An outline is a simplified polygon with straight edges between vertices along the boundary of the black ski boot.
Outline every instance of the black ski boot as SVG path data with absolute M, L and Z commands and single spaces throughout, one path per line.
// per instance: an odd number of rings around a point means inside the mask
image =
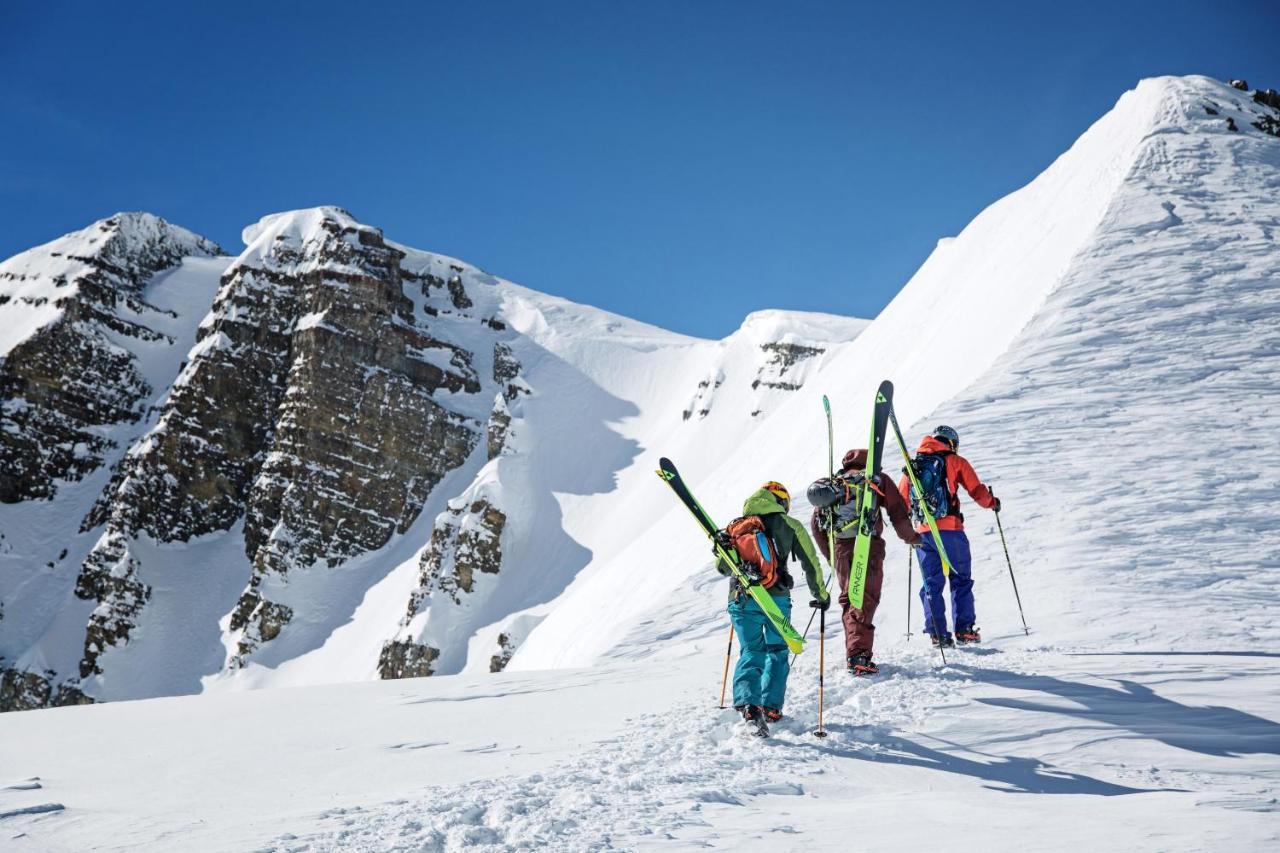
M 955 642 L 951 633 L 947 632 L 942 635 L 941 643 L 940 643 L 938 634 L 934 633 L 930 633 L 931 641 L 933 646 L 942 645 L 943 648 L 952 648 L 955 646 Z
M 753 735 L 760 737 L 765 737 L 769 734 L 765 709 L 759 706 L 750 705 L 737 706 Z
M 955 641 L 958 645 L 979 644 L 981 641 L 979 630 L 976 626 L 971 626 L 965 629 L 957 629 L 955 635 Z
M 879 668 L 871 659 L 871 655 L 867 653 L 859 653 L 861 654 L 852 655 L 847 658 L 848 671 L 855 677 L 859 677 L 875 675 L 879 673 Z

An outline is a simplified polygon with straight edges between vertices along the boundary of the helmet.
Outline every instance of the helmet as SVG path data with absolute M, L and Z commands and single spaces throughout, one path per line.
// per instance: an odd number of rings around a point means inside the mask
M 790 502 L 790 496 L 789 492 L 784 485 L 776 481 L 768 481 L 761 486 L 761 489 L 771 492 L 779 501 L 785 510 L 789 510 Z
M 952 427 L 945 425 L 940 425 L 933 430 L 932 437 L 945 441 L 952 446 L 952 450 L 957 450 L 959 445 L 959 436 L 957 431 Z

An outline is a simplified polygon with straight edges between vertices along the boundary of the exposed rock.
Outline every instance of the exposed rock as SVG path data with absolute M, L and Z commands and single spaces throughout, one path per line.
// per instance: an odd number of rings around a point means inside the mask
M 499 394 L 495 400 L 486 428 L 487 444 L 487 457 L 490 461 L 501 455 L 505 448 L 512 419 L 505 397 Z
M 792 374 L 793 368 L 825 352 L 823 348 L 775 341 L 764 343 L 759 348 L 770 357 L 759 369 L 751 387 L 756 390 L 763 388 L 790 392 L 799 390 L 803 384 L 801 378 Z M 757 417 L 765 411 L 761 405 L 751 412 L 751 417 Z
M 1239 90 L 1246 91 L 1250 88 L 1247 81 L 1240 79 L 1232 79 L 1228 81 L 1229 85 Z
M 465 310 L 473 307 L 474 303 L 467 294 L 459 276 L 455 276 L 450 278 L 447 284 L 451 301 L 454 307 L 460 310 Z
M 384 645 L 378 669 L 383 678 L 403 677 L 402 657 L 412 650 L 429 649 L 432 653 L 424 662 L 430 664 L 440 653 L 419 637 L 422 628 L 417 618 L 426 611 L 429 599 L 438 591 L 455 604 L 460 604 L 464 596 L 474 592 L 479 574 L 498 574 L 502 562 L 501 539 L 508 517 L 486 498 L 471 498 L 470 503 L 454 502 L 438 517 L 429 543 L 422 553 L 419 564 L 419 584 L 410 597 L 406 613 L 401 622 L 402 635 Z M 431 675 L 429 668 L 417 674 Z
M 1235 132 L 1239 132 L 1239 129 L 1232 117 L 1227 117 L 1227 126 L 1228 130 Z
M 700 419 L 705 417 L 710 413 L 715 393 L 723 384 L 726 376 L 722 370 L 717 370 L 714 375 L 706 377 L 699 382 L 694 396 L 690 403 L 682 412 L 682 419 L 687 421 L 696 413 Z
M 177 265 L 185 255 L 217 255 L 217 245 L 149 214 L 122 213 L 0 264 L 0 292 L 5 303 L 14 302 L 32 309 L 50 308 L 46 324 L 0 359 L 0 503 L 53 498 L 58 480 L 77 481 L 98 468 L 114 443 L 102 434 L 102 427 L 138 421 L 153 390 L 137 369 L 137 357 L 124 342 L 172 341 L 144 323 L 150 318 L 167 313 L 144 301 L 144 285 L 157 273 Z
M 489 672 L 494 673 L 502 671 L 510 661 L 516 649 L 514 639 L 508 633 L 501 633 L 498 638 L 499 653 L 490 658 Z
M 391 641 L 384 644 L 379 657 L 378 669 L 381 679 L 395 679 L 431 676 L 433 672 L 431 665 L 439 656 L 439 650 L 429 646 L 406 641 Z
M 1258 103 L 1280 111 L 1280 93 L 1273 89 L 1262 90 L 1255 91 L 1253 95 L 1253 100 Z
M 420 588 L 411 598 L 406 622 L 419 612 L 422 601 L 434 591 L 441 591 L 459 603 L 461 594 L 472 592 L 477 573 L 497 574 L 501 564 L 500 538 L 506 522 L 506 515 L 484 499 L 479 499 L 464 507 L 451 507 L 438 519 L 429 544 L 420 558 Z
M 51 670 L 43 674 L 11 668 L 0 669 L 0 712 L 31 710 L 49 707 L 92 704 L 93 700 L 72 684 L 66 683 L 55 687 L 51 681 L 55 675 Z

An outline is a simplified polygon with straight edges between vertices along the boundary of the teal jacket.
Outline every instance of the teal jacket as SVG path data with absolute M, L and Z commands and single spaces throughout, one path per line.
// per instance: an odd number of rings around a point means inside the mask
M 788 557 L 795 557 L 801 564 L 811 596 L 818 600 L 826 600 L 828 595 L 813 541 L 802 523 L 790 517 L 774 494 L 761 488 L 744 502 L 742 516 L 754 515 L 760 516 L 779 554 L 780 579 L 768 591 L 776 597 L 788 596 L 794 583 L 787 568 Z M 732 577 L 730 568 L 722 558 L 717 560 L 716 569 L 723 575 Z M 730 599 L 736 597 L 740 586 L 734 579 L 730 587 Z

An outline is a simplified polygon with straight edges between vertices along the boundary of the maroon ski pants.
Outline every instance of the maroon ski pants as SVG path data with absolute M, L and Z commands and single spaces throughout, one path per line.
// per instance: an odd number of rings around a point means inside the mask
M 848 595 L 848 584 L 854 545 L 854 538 L 836 540 L 836 571 L 841 593 L 838 600 L 841 606 L 845 637 L 846 655 L 851 656 L 864 653 L 870 655 L 873 650 L 875 628 L 872 621 L 881 596 L 885 542 L 880 536 L 874 536 L 871 541 L 869 558 L 864 587 L 863 606 L 859 610 L 850 606 Z

